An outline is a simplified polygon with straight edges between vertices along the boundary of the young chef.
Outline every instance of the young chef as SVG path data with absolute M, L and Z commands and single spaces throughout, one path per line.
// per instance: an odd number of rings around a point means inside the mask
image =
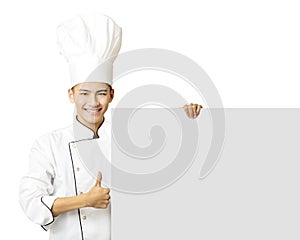
M 66 59 L 69 65 L 71 80 L 71 85 L 68 91 L 70 101 L 75 104 L 77 112 L 73 126 L 57 130 L 43 136 L 36 140 L 30 153 L 29 172 L 21 179 L 20 190 L 20 203 L 26 215 L 34 222 L 40 225 L 46 230 L 50 229 L 50 240 L 70 239 L 75 240 L 79 239 L 104 240 L 110 239 L 110 198 L 109 189 L 101 185 L 101 173 L 95 181 L 83 165 L 76 147 L 77 142 L 88 141 L 99 138 L 104 142 L 109 143 L 110 124 L 103 116 L 114 96 L 114 91 L 112 87 L 112 68 L 113 62 L 121 47 L 122 30 L 111 18 L 101 15 L 93 14 L 84 16 L 79 16 L 60 25 L 57 29 L 58 44 L 60 52 Z M 81 134 L 74 134 L 74 128 Z
M 80 143 L 101 139 L 101 144 L 110 145 L 110 123 L 103 117 L 114 96 L 114 91 L 112 87 L 112 65 L 121 47 L 122 29 L 109 17 L 97 14 L 79 16 L 60 25 L 57 30 L 58 44 L 61 53 L 66 59 L 69 65 L 71 80 L 71 85 L 68 91 L 70 101 L 76 105 L 76 116 L 72 126 L 54 131 L 41 137 L 36 140 L 30 153 L 29 172 L 21 179 L 20 190 L 20 203 L 26 215 L 34 222 L 40 225 L 46 230 L 50 229 L 50 240 L 70 239 L 75 240 L 109 240 L 111 235 L 110 230 L 111 207 L 110 202 L 110 190 L 101 184 L 102 176 L 100 172 L 96 181 L 89 173 L 81 161 L 76 145 Z M 201 105 L 191 104 L 184 107 L 188 117 L 195 118 L 200 114 Z M 81 134 L 74 134 L 75 129 Z

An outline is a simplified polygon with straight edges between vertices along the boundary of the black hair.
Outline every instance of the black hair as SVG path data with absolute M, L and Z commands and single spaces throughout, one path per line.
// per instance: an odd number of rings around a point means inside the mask
M 110 91 L 112 90 L 112 86 L 110 84 L 106 83 L 106 84 L 109 88 L 109 92 Z

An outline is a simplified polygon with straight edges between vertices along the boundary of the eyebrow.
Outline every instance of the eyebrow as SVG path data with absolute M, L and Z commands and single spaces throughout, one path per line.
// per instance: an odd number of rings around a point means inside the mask
M 107 92 L 108 89 L 99 89 L 101 90 L 97 90 L 96 93 L 103 92 Z M 79 89 L 79 91 L 84 92 L 92 92 L 90 90 L 84 89 Z

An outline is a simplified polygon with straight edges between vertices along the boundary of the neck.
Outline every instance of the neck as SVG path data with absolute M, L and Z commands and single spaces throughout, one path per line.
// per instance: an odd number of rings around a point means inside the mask
M 101 122 L 94 124 L 87 122 L 79 116 L 77 115 L 76 117 L 79 122 L 94 132 L 94 135 L 98 137 L 98 130 L 102 124 L 104 120 L 104 118 L 103 116 Z

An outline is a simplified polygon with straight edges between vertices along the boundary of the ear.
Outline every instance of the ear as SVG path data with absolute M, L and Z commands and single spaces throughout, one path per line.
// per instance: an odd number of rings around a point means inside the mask
M 113 100 L 114 96 L 114 89 L 111 89 L 110 92 L 110 102 Z
M 71 103 L 74 103 L 75 102 L 74 93 L 72 89 L 68 89 L 68 96 Z

